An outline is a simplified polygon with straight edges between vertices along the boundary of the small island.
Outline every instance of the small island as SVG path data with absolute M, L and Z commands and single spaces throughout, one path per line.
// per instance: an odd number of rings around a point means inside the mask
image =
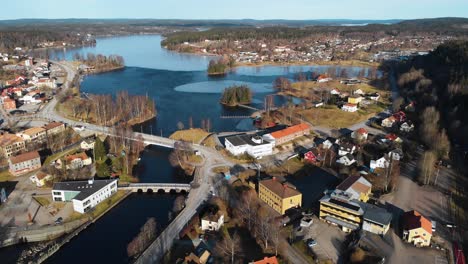
M 237 106 L 241 104 L 250 104 L 252 99 L 252 93 L 250 88 L 246 85 L 233 85 L 235 86 L 228 87 L 225 89 L 220 100 L 221 104 L 228 106 Z
M 209 76 L 225 75 L 228 70 L 234 66 L 234 60 L 232 59 L 224 58 L 224 57 L 217 60 L 210 60 L 207 71 Z

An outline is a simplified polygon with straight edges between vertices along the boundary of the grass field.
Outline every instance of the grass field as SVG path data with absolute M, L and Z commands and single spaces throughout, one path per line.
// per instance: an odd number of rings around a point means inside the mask
M 180 140 L 187 141 L 193 143 L 199 143 L 209 135 L 209 133 L 201 129 L 189 129 L 185 130 L 180 130 L 173 133 L 169 138 L 176 140 Z
M 383 110 L 383 107 L 375 105 L 365 109 L 364 108 L 352 113 L 350 112 L 345 112 L 338 108 L 313 108 L 299 111 L 298 113 L 303 116 L 303 118 L 314 125 L 332 128 L 341 128 L 348 127 L 360 122 L 364 121 L 373 116 L 377 113 Z
M 9 181 L 13 179 L 15 177 L 7 170 L 5 170 L 0 172 L 0 182 Z
M 288 174 L 293 174 L 300 170 L 300 169 L 304 167 L 304 165 L 298 158 L 294 158 L 284 162 L 281 166 L 277 167 L 278 166 L 271 166 L 266 168 L 266 173 L 270 175 L 279 176 L 284 176 Z
M 36 196 L 32 197 L 42 206 L 44 207 L 48 206 L 51 202 L 51 198 L 50 197 L 40 196 Z

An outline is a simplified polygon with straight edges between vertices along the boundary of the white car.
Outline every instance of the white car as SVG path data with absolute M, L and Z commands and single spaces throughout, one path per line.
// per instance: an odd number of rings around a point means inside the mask
M 83 131 L 85 128 L 85 126 L 78 125 L 74 127 L 74 130 L 79 131 Z

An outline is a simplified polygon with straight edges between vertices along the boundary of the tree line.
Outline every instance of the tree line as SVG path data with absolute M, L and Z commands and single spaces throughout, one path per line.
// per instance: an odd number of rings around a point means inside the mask
M 81 53 L 75 53 L 74 56 L 74 60 L 82 62 L 88 66 L 93 67 L 95 71 L 102 71 L 124 67 L 124 60 L 122 56 L 116 55 L 112 55 L 106 56 L 101 54 L 97 54 L 89 53 L 85 56 L 80 54 Z

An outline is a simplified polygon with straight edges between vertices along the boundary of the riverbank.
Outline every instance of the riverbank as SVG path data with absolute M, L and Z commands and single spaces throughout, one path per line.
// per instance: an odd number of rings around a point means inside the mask
M 240 67 L 252 67 L 273 66 L 313 66 L 317 65 L 322 66 L 343 66 L 366 67 L 378 67 L 380 63 L 374 62 L 363 61 L 357 60 L 348 60 L 344 61 L 325 61 L 295 62 L 271 62 L 245 63 L 236 63 L 233 69 Z

